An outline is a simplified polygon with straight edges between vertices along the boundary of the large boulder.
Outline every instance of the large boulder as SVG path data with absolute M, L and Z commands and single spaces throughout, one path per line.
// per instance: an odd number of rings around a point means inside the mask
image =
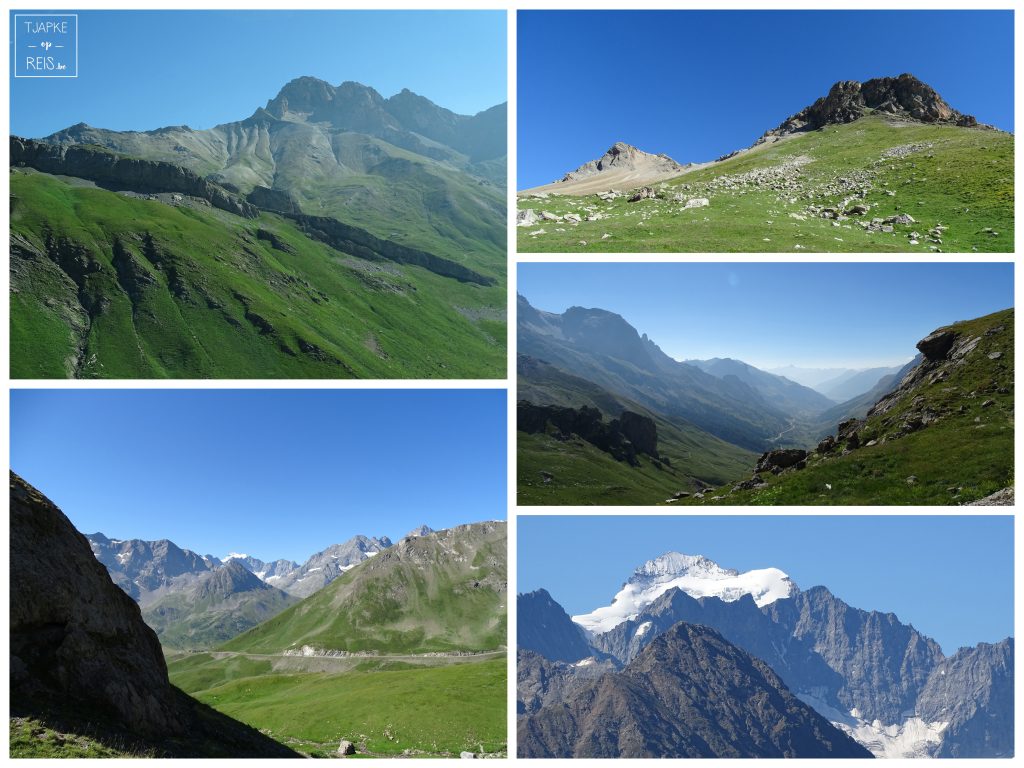
M 947 356 L 957 338 L 958 334 L 955 331 L 947 329 L 940 329 L 933 332 L 918 342 L 916 346 L 919 351 L 924 355 L 927 360 L 934 362 L 944 360 Z

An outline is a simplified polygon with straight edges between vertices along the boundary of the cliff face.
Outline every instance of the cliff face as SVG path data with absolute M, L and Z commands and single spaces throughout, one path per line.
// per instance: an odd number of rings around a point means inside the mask
M 173 192 L 203 199 L 215 207 L 246 218 L 255 218 L 260 213 L 256 206 L 239 199 L 221 187 L 202 178 L 188 169 L 167 162 L 143 160 L 122 156 L 101 148 L 84 145 L 70 145 L 52 144 L 11 136 L 10 141 L 10 164 L 30 167 L 46 173 L 77 177 L 138 192 Z
M 104 566 L 94 558 L 88 542 L 54 504 L 13 472 L 10 477 L 11 675 L 12 705 L 33 698 L 52 698 L 81 707 L 85 711 L 100 710 L 136 733 L 152 736 L 181 733 L 186 728 L 168 678 L 161 647 L 154 632 L 143 623 L 138 605 L 112 582 Z

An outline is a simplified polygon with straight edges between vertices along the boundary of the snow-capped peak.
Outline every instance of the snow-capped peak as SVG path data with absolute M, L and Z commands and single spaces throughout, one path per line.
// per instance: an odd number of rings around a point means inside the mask
M 573 620 L 590 633 L 600 634 L 608 631 L 624 621 L 633 619 L 659 597 L 673 588 L 677 588 L 693 597 L 717 597 L 727 602 L 735 601 L 747 594 L 751 595 L 758 606 L 764 606 L 783 598 L 789 597 L 797 591 L 797 587 L 783 571 L 775 568 L 758 569 L 741 573 L 733 569 L 725 569 L 706 557 L 670 552 L 640 565 L 613 599 L 611 605 L 599 608 L 588 614 L 573 616 Z
M 242 553 L 234 553 L 234 552 L 227 555 L 224 559 L 226 561 L 234 559 L 248 559 L 249 555 Z

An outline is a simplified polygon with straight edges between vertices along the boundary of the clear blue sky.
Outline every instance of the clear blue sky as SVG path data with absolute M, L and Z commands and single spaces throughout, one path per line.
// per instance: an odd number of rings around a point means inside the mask
M 11 396 L 11 467 L 55 502 L 83 534 L 99 531 L 113 538 L 170 539 L 180 546 L 221 557 L 234 550 L 264 559 L 289 558 L 301 562 L 315 552 L 359 534 L 397 538 L 423 522 L 436 529 L 482 520 L 506 519 L 506 392 L 499 390 L 14 390 Z
M 79 122 L 110 129 L 139 130 L 185 124 L 197 129 L 246 118 L 278 93 L 283 84 L 299 76 L 315 76 L 336 85 L 349 79 L 373 87 L 387 98 L 405 87 L 459 114 L 473 114 L 507 100 L 506 16 L 504 11 L 79 11 L 79 77 L 75 79 L 11 79 L 11 133 L 37 138 Z
M 1012 11 L 521 11 L 518 15 L 518 188 L 523 189 L 553 181 L 585 162 L 601 156 L 614 141 L 624 141 L 650 152 L 665 153 L 682 163 L 707 161 L 753 143 L 759 136 L 825 94 L 834 82 L 911 73 L 936 89 L 953 107 L 1005 130 L 1013 131 L 1013 18 Z
M 684 516 L 520 516 L 518 520 L 518 592 L 546 588 L 571 616 L 608 604 L 637 566 L 668 551 L 705 555 L 725 567 L 743 571 L 774 566 L 786 572 L 802 590 L 821 584 L 850 605 L 866 610 L 889 611 L 940 643 L 948 655 L 963 645 L 999 641 L 1013 633 L 1013 521 L 1011 516 Z
M 535 308 L 560 313 L 572 305 L 604 309 L 620 314 L 641 333 L 645 333 L 675 360 L 731 357 L 765 369 L 787 365 L 860 368 L 906 363 L 916 354 L 915 343 L 937 327 L 1013 307 L 1013 264 L 979 263 L 811 263 L 551 264 L 523 263 L 518 267 L 518 290 Z

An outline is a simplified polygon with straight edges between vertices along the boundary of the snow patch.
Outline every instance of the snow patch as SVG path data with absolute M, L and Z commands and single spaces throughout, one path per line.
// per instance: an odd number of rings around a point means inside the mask
M 242 553 L 229 553 L 224 559 L 225 561 L 233 559 L 245 559 L 249 558 L 249 555 Z
M 742 573 L 732 569 L 725 569 L 705 557 L 670 552 L 640 566 L 613 599 L 612 604 L 571 618 L 589 632 L 599 634 L 606 632 L 623 622 L 634 618 L 665 592 L 677 588 L 693 597 L 717 597 L 728 603 L 750 594 L 757 605 L 761 607 L 790 596 L 797 591 L 797 587 L 783 571 L 773 568 L 753 570 Z
M 638 639 L 643 637 L 648 633 L 652 626 L 652 622 L 648 621 L 643 623 L 637 628 L 635 632 L 634 637 Z
M 815 691 L 816 695 L 807 692 L 797 693 L 797 697 L 865 747 L 876 757 L 894 759 L 931 757 L 942 742 L 944 730 L 949 726 L 948 722 L 927 722 L 916 716 L 908 717 L 902 724 L 885 724 L 877 719 L 869 722 L 861 718 L 859 710 L 855 707 L 846 714 L 826 703 L 820 697 L 824 692 Z
M 572 664 L 573 667 L 582 667 L 591 665 L 595 663 L 595 659 L 593 657 L 589 657 Z

